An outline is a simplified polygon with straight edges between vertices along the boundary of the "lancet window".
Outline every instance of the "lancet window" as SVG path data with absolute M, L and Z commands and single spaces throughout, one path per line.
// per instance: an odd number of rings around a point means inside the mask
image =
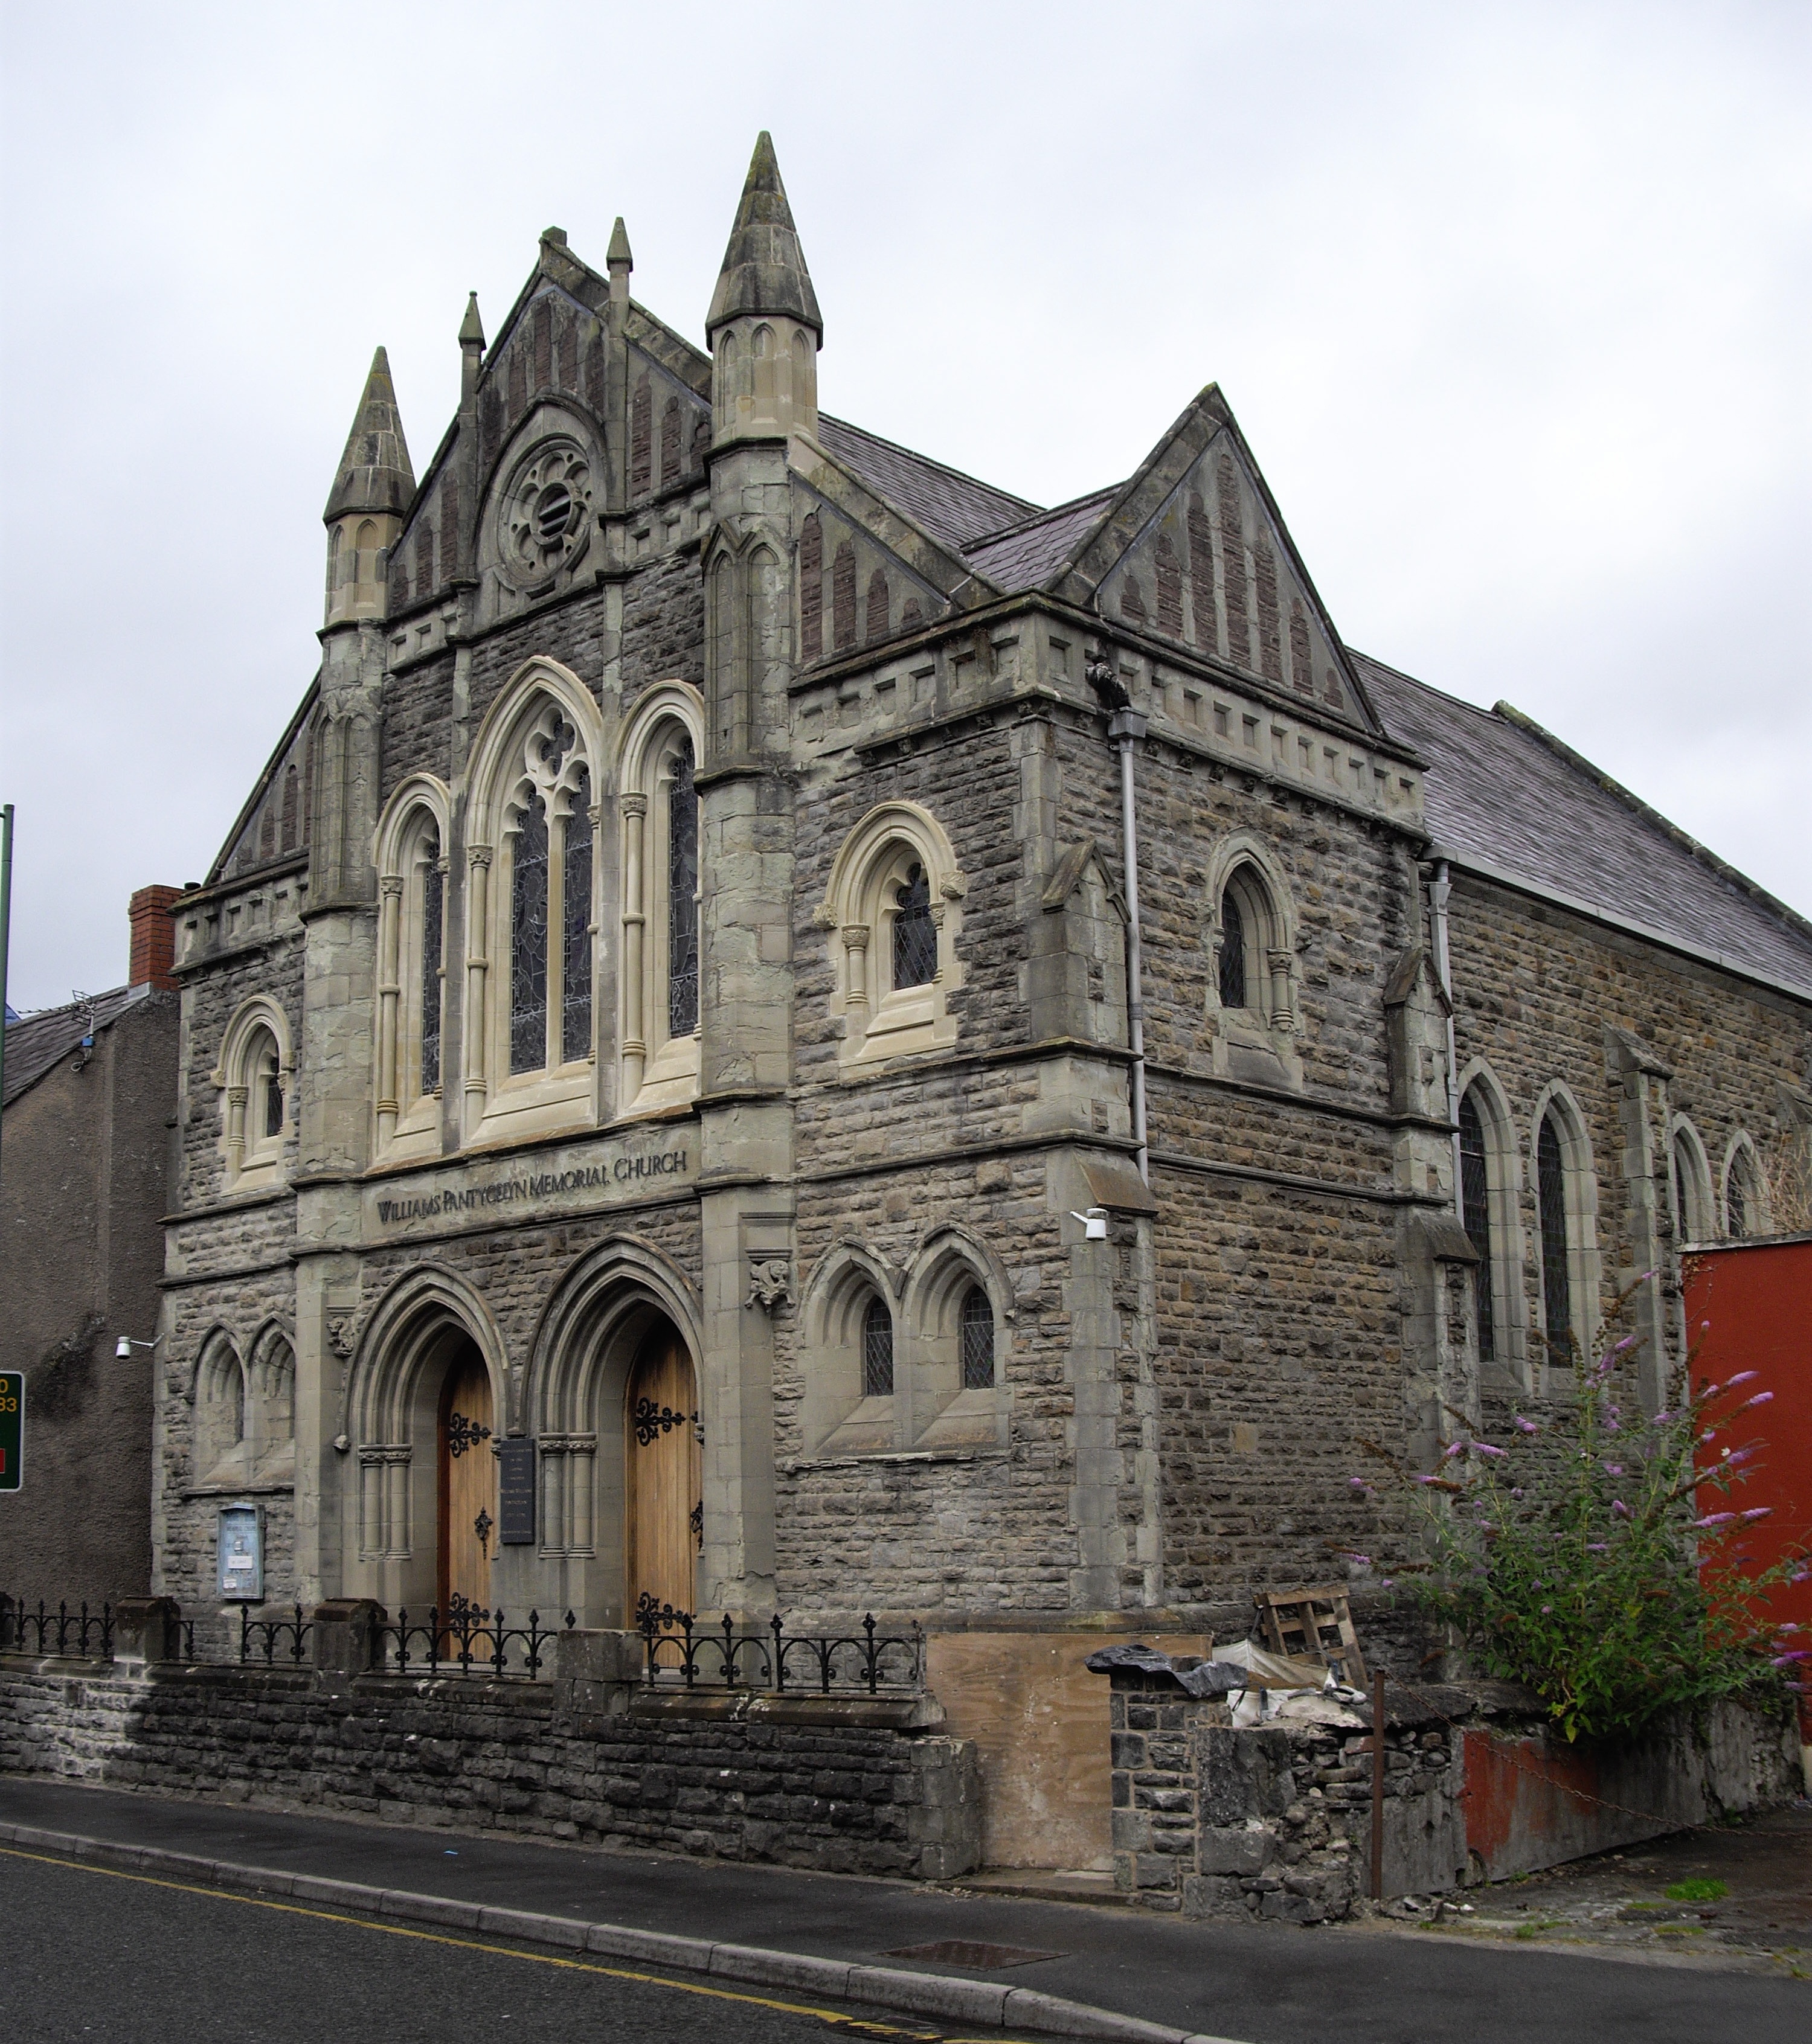
M 696 689 L 671 682 L 650 691 L 640 703 L 624 743 L 621 795 L 623 903 L 621 1107 L 642 1112 L 694 1097 L 698 1089 L 700 1003 L 700 832 L 696 767 L 702 730 L 702 705 Z

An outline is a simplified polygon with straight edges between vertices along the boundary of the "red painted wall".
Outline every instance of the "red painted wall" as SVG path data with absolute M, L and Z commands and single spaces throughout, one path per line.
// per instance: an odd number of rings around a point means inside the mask
M 1745 1543 L 1757 1566 L 1769 1566 L 1791 1548 L 1812 1548 L 1812 1237 L 1727 1246 L 1692 1253 L 1684 1259 L 1686 1304 L 1693 1347 L 1695 1383 L 1722 1382 L 1741 1370 L 1758 1373 L 1743 1394 L 1770 1390 L 1772 1402 L 1745 1413 L 1705 1452 L 1703 1460 L 1754 1441 L 1761 1444 L 1749 1481 L 1733 1486 L 1730 1501 L 1738 1509 L 1769 1505 L 1773 1513 L 1747 1535 Z M 1771 1608 L 1778 1620 L 1798 1622 L 1810 1631 L 1799 1642 L 1812 1647 L 1812 1581 L 1781 1588 L 1771 1596 Z M 1812 1744 L 1812 1692 L 1802 1689 L 1802 1739 Z M 1729 1508 L 1714 1492 L 1702 1492 L 1702 1511 Z

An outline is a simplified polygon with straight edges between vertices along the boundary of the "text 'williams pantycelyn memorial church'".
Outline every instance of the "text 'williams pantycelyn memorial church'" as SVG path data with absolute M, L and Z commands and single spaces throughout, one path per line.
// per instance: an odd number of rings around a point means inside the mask
M 1771 1165 L 1812 1127 L 1812 928 L 1525 718 L 1440 695 L 1343 644 L 1222 394 L 1210 385 L 1124 482 L 1048 510 L 819 412 L 821 312 L 769 141 L 760 140 L 698 347 L 635 302 L 623 224 L 594 271 L 552 229 L 494 340 L 467 309 L 460 409 L 417 480 L 380 350 L 330 496 L 321 665 L 210 876 L 174 907 L 182 1002 L 180 1203 L 169 1223 L 155 1473 L 156 1588 L 215 1612 L 220 1505 L 263 1505 L 266 1596 L 505 1607 L 623 1627 L 644 1604 L 760 1621 L 890 1615 L 1011 1635 L 1183 1622 L 1244 1629 L 1253 1589 L 1364 1576 L 1375 1523 L 1349 1488 L 1364 1439 L 1428 1465 L 1454 1428 L 1540 1398 L 1629 1286 L 1639 1393 L 1655 1404 L 1679 1354 L 1679 1245 L 1768 1228 Z

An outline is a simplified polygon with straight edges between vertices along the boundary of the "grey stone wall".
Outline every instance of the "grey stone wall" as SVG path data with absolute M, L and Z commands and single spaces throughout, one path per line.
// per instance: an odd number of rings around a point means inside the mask
M 617 1850 L 633 1847 L 893 1877 L 950 1878 L 975 1865 L 980 1842 L 979 1766 L 969 1742 L 861 1722 L 864 1708 L 798 1700 L 790 1718 L 733 1717 L 707 1706 L 597 1710 L 567 1684 L 367 1677 L 333 1682 L 303 1670 L 31 1662 L 0 1654 L 0 1770 L 356 1813 L 391 1822 L 560 1838 Z

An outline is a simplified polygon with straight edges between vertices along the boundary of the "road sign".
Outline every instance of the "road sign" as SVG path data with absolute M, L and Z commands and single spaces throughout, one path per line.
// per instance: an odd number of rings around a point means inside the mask
M 0 1492 L 19 1490 L 22 1480 L 25 1381 L 23 1373 L 0 1373 Z

